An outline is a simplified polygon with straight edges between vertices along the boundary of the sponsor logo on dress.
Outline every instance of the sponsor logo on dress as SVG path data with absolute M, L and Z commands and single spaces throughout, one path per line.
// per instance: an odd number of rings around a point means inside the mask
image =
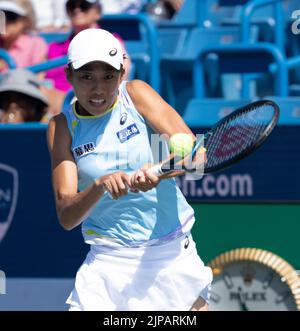
M 91 153 L 95 151 L 95 144 L 93 142 L 89 142 L 76 147 L 73 150 L 73 154 L 76 159 L 77 159 L 83 156 Z
M 139 134 L 140 134 L 139 128 L 138 130 L 136 123 L 135 125 L 135 123 L 117 132 L 117 135 L 120 142 L 123 143 L 128 140 Z
M 127 119 L 127 113 L 122 113 L 120 119 L 120 125 L 124 125 Z

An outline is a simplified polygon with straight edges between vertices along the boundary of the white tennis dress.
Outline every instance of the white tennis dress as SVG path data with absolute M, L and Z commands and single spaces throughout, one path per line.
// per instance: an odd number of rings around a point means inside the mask
M 112 200 L 106 192 L 91 211 L 82 224 L 82 231 L 85 242 L 91 245 L 91 249 L 77 274 L 74 288 L 67 301 L 71 310 L 188 310 L 199 296 L 207 300 L 212 277 L 211 269 L 205 266 L 198 255 L 190 231 L 195 221 L 193 210 L 184 197 L 174 179 L 167 179 L 160 182 L 158 186 L 146 192 L 135 193 L 131 192 L 117 200 Z M 72 150 L 78 169 L 78 189 L 83 190 L 100 177 L 118 171 L 124 171 L 130 175 L 145 164 L 156 162 L 160 155 L 154 155 L 151 145 L 153 132 L 136 109 L 126 89 L 126 81 L 120 85 L 118 98 L 111 110 L 100 116 L 83 117 L 76 113 L 75 104 L 64 112 L 72 138 Z M 162 148 L 167 152 L 167 143 Z

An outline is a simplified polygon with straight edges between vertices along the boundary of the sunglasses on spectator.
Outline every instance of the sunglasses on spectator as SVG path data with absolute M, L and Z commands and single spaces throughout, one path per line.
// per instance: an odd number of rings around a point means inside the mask
M 21 16 L 13 12 L 7 11 L 3 11 L 5 15 L 5 19 L 7 23 L 12 23 L 18 20 Z
M 66 6 L 67 12 L 71 12 L 75 11 L 75 9 L 79 8 L 82 12 L 86 12 L 92 8 L 95 4 L 87 1 L 77 1 L 69 0 L 68 2 L 67 0 Z
M 4 92 L 1 94 L 0 101 L 0 108 L 4 111 L 6 111 L 10 109 L 12 104 L 14 105 L 13 109 L 22 109 L 24 110 L 33 109 L 36 107 L 37 101 L 32 97 L 19 92 L 13 92 L 7 91 L 9 92 Z

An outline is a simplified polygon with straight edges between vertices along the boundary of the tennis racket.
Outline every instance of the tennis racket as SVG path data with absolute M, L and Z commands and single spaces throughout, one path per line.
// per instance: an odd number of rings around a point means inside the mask
M 147 171 L 152 174 L 159 176 L 181 170 L 180 175 L 189 172 L 195 172 L 195 166 L 197 154 L 204 147 L 206 150 L 206 162 L 202 164 L 201 170 L 203 174 L 216 172 L 224 169 L 238 162 L 256 150 L 268 137 L 276 125 L 278 121 L 280 111 L 278 105 L 272 101 L 266 100 L 261 100 L 247 105 L 234 111 L 219 121 L 195 143 L 194 147 L 191 153 L 183 158 L 176 156 L 150 168 Z

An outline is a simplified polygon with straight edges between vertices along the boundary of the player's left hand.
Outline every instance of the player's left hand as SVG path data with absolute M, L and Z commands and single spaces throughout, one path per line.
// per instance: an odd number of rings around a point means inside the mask
M 153 165 L 149 164 L 146 164 L 132 175 L 131 180 L 131 190 L 134 192 L 142 191 L 143 192 L 150 190 L 158 185 L 160 181 L 159 177 L 155 175 L 147 173 L 147 170 Z

